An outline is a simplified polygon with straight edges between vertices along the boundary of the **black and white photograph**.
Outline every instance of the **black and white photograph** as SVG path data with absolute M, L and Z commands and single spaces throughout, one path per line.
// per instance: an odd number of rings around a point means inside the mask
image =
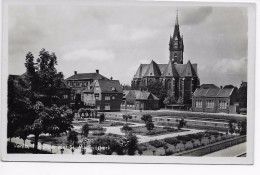
M 45 2 L 41 1 L 3 1 L 3 19 L 2 96 L 2 130 L 1 141 L 3 161 L 56 161 L 89 162 L 163 163 L 242 164 L 252 164 L 254 155 L 254 76 L 255 48 L 255 4 L 243 3 L 216 3 L 131 1 L 127 2 L 112 1 L 108 2 L 82 1 L 49 1 Z

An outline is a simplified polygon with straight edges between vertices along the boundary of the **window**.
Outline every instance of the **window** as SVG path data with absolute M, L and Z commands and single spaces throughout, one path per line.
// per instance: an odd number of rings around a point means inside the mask
M 112 96 L 113 101 L 115 98 L 115 96 Z
M 63 95 L 63 99 L 68 99 L 68 95 L 64 94 L 66 95 Z
M 177 54 L 175 52 L 174 57 L 174 62 L 177 62 Z
M 95 90 L 98 91 L 99 91 L 99 87 L 95 87 Z
M 206 103 L 206 108 L 214 108 L 214 100 L 207 100 Z
M 110 96 L 108 95 L 106 95 L 105 98 L 105 100 L 110 100 Z
M 98 100 L 99 100 L 99 94 L 95 94 L 95 99 Z
M 110 110 L 110 104 L 105 104 L 105 110 Z
M 196 100 L 195 103 L 195 107 L 200 108 L 202 108 L 202 100 Z
M 222 100 L 220 100 L 219 103 L 219 108 L 222 109 L 226 109 L 227 107 L 227 102 Z
M 99 105 L 96 107 L 98 111 L 99 109 L 100 111 L 100 106 Z

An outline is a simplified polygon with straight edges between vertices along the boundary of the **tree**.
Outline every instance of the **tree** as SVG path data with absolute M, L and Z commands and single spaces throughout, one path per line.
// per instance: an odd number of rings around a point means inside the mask
M 232 120 L 229 120 L 229 131 L 232 135 L 235 131 L 236 127 L 236 122 L 238 122 L 234 119 L 230 119 Z
M 247 84 L 246 82 L 242 82 L 238 90 L 238 94 L 239 106 L 241 108 L 247 108 Z
M 67 140 L 69 143 L 70 144 L 74 146 L 76 145 L 78 141 L 78 136 L 77 138 L 78 133 L 76 131 L 72 130 L 73 131 L 70 131 L 68 135 Z
M 86 137 L 88 137 L 89 132 L 89 128 L 88 123 L 87 123 L 83 125 L 81 131 L 82 135 Z
M 184 125 L 185 127 L 187 122 L 184 120 L 184 118 L 181 119 L 176 119 L 176 121 L 178 124 L 178 129 L 180 129 L 184 127 Z
M 101 123 L 105 121 L 105 114 L 103 113 L 101 113 L 99 119 L 99 123 Z
M 153 122 L 149 121 L 148 122 L 147 121 L 145 125 L 146 127 L 149 132 L 153 129 L 154 129 L 154 125 Z
M 17 123 L 23 129 L 27 128 L 28 134 L 35 134 L 35 142 L 34 146 L 37 150 L 39 134 L 43 133 L 47 133 L 55 135 L 71 130 L 72 126 L 71 124 L 73 117 L 72 111 L 66 107 L 56 105 L 59 99 L 60 98 L 56 95 L 62 86 L 63 78 L 63 73 L 58 73 L 55 67 L 57 64 L 57 56 L 53 53 L 49 54 L 49 52 L 44 49 L 42 49 L 39 54 L 39 58 L 37 59 L 37 63 L 34 63 L 34 56 L 29 52 L 26 56 L 25 65 L 26 69 L 26 73 L 15 79 L 9 78 L 8 83 L 8 136 L 12 137 L 15 132 Z
M 129 115 L 125 114 L 127 115 L 123 115 L 123 118 L 126 122 L 126 126 L 127 124 L 128 119 L 132 119 L 132 116 L 128 114 Z
M 131 133 L 130 132 L 127 136 L 127 151 L 128 155 L 135 155 L 135 153 L 138 148 L 138 140 L 136 136 Z
M 241 128 L 240 135 L 246 135 L 247 133 L 247 120 L 243 120 L 241 123 Z
M 147 122 L 152 122 L 152 116 L 150 114 L 146 114 L 142 116 L 141 119 L 142 120 L 146 123 Z
M 164 106 L 163 102 L 166 96 L 167 96 L 167 92 L 165 87 L 163 86 L 162 82 L 158 81 L 150 83 L 146 86 L 148 87 L 143 87 L 144 90 L 147 90 L 153 94 L 160 99 L 159 104 L 160 107 L 163 107 Z

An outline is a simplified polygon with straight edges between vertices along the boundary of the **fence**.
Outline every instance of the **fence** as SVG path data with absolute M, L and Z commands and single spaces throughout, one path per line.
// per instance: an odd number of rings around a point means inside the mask
M 202 147 L 191 150 L 186 151 L 179 153 L 173 155 L 177 156 L 201 156 L 224 149 L 241 143 L 246 142 L 246 136 L 240 136 L 238 137 L 226 140 L 216 143 Z

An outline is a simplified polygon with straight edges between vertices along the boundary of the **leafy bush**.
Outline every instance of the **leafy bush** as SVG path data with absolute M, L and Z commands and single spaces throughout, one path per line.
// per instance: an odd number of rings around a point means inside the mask
M 89 130 L 103 130 L 103 127 L 97 126 L 91 126 L 90 125 Z
M 174 152 L 170 150 L 169 150 L 165 152 L 165 155 L 168 156 L 173 154 Z
M 119 122 L 114 122 L 109 125 L 111 126 L 120 126 L 125 125 L 123 123 Z
M 154 141 L 148 141 L 150 142 L 148 143 L 156 148 L 162 147 L 166 145 L 166 143 L 162 141 L 156 140 L 152 140 Z
M 100 133 L 100 131 L 98 132 L 95 131 L 94 133 L 93 131 L 93 135 L 98 136 L 104 135 L 105 133 L 101 131 Z
M 124 125 L 122 128 L 122 130 L 127 131 L 132 131 L 132 128 L 127 125 Z
M 180 141 L 178 139 L 174 138 L 166 138 L 163 140 L 167 143 L 172 145 L 180 143 Z

